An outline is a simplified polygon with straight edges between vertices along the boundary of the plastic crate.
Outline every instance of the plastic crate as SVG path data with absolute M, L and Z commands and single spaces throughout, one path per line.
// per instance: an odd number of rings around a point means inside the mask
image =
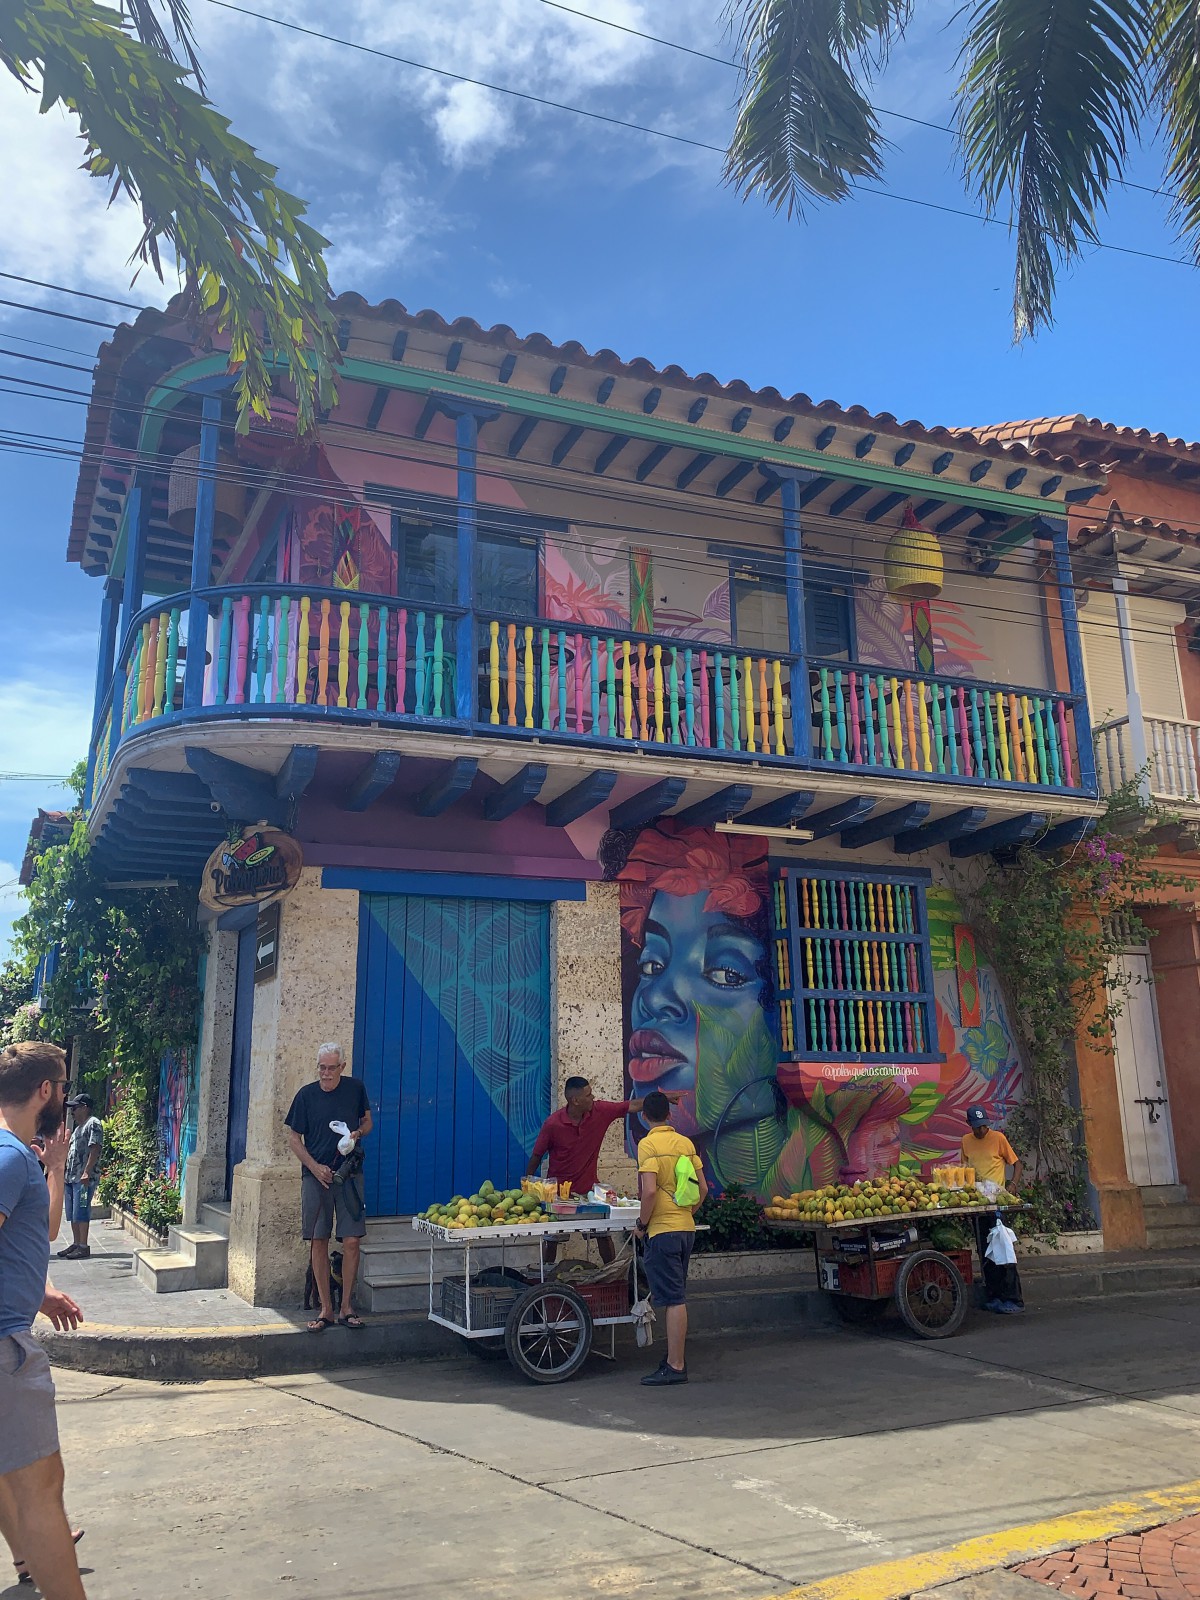
M 621 1278 L 613 1281 L 574 1284 L 574 1286 L 586 1303 L 593 1319 L 628 1316 L 630 1309 L 630 1293 L 628 1279 Z
M 905 1257 L 875 1258 L 875 1290 L 871 1286 L 870 1264 L 866 1262 L 850 1264 L 843 1260 L 838 1262 L 839 1292 L 860 1297 L 890 1297 L 894 1294 L 898 1273 Z M 941 1253 L 954 1263 L 968 1288 L 973 1281 L 973 1259 L 970 1250 L 948 1250 Z
M 512 1288 L 491 1284 L 483 1285 L 472 1279 L 470 1295 L 470 1323 L 472 1331 L 502 1327 L 512 1306 L 524 1289 L 515 1283 Z M 467 1309 L 464 1279 L 448 1276 L 441 1281 L 441 1314 L 445 1319 L 465 1328 L 467 1321 Z

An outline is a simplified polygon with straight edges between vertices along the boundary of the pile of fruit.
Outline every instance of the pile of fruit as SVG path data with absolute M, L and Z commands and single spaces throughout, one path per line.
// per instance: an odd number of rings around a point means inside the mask
M 1002 1190 L 993 1201 L 974 1188 L 950 1188 L 941 1184 L 917 1179 L 886 1176 L 878 1179 L 856 1182 L 853 1186 L 831 1185 L 819 1189 L 800 1191 L 787 1196 L 776 1196 L 763 1212 L 766 1220 L 806 1223 L 815 1226 L 850 1220 L 872 1220 L 886 1216 L 906 1216 L 959 1207 L 985 1207 L 1012 1202 L 1012 1197 Z
M 500 1190 L 488 1179 L 469 1197 L 455 1196 L 443 1204 L 435 1204 L 419 1215 L 426 1220 L 449 1229 L 484 1229 L 490 1227 L 525 1225 L 550 1220 L 542 1197 L 519 1188 Z

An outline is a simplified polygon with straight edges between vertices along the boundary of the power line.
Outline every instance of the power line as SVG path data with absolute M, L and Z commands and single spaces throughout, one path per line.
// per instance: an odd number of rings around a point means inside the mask
M 27 303 L 0 298 L 0 306 L 6 306 L 36 314 L 107 329 L 114 330 L 118 325 L 80 316 L 49 307 L 43 307 Z M 219 0 L 212 0 L 213 4 Z
M 5 279 L 51 290 L 76 297 L 90 299 L 122 308 L 138 311 L 146 309 L 146 303 L 140 304 L 125 301 L 13 273 L 0 271 L 0 279 Z

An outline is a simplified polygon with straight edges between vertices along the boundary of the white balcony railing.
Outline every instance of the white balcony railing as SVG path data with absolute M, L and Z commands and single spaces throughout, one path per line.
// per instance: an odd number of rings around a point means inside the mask
M 1200 723 L 1176 718 L 1142 716 L 1136 723 L 1127 716 L 1099 725 L 1095 731 L 1098 782 L 1102 794 L 1107 794 L 1136 778 L 1141 767 L 1147 769 L 1150 798 L 1169 803 L 1200 805 Z

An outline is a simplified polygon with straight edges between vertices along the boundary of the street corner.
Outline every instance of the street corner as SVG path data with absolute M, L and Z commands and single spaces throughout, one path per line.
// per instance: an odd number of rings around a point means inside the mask
M 1192 1515 L 1137 1533 L 1124 1534 L 1059 1551 L 1047 1557 L 1022 1564 L 1015 1574 L 1046 1589 L 1091 1600 L 1101 1596 L 1136 1596 L 1140 1600 L 1177 1600 L 1200 1595 L 1200 1515 Z

